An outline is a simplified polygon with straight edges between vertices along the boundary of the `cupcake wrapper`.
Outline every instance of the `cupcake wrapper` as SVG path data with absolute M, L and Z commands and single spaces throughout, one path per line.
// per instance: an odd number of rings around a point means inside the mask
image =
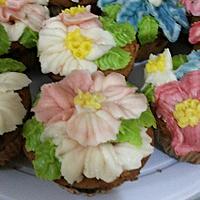
M 4 135 L 0 137 L 0 166 L 3 166 L 13 158 L 17 156 L 21 151 L 21 150 L 23 143 L 23 139 L 21 134 L 20 133 L 20 128 L 19 128 L 13 132 L 4 134 Z
M 101 180 L 98 180 L 94 178 L 88 178 L 84 177 L 84 178 L 81 182 L 75 183 L 72 185 L 67 182 L 64 178 L 59 179 L 54 181 L 55 182 L 70 192 L 75 194 L 80 193 L 85 193 L 91 195 L 98 193 L 106 192 L 117 186 L 121 185 L 123 182 L 127 181 L 131 181 L 136 180 L 139 174 L 140 174 L 140 170 L 145 164 L 150 156 L 147 157 L 142 159 L 142 166 L 138 169 L 135 170 L 125 171 L 114 181 L 110 183 L 107 183 Z M 27 152 L 27 150 L 23 146 L 24 152 L 25 154 L 30 161 L 33 161 L 35 157 L 34 154 L 34 152 Z M 153 140 L 153 133 L 152 129 L 148 129 L 147 135 L 148 134 Z M 154 139 L 152 142 L 153 145 L 154 141 Z
M 130 53 L 132 58 L 128 65 L 123 69 L 117 70 L 111 70 L 101 71 L 106 75 L 107 75 L 113 72 L 115 72 L 119 73 L 123 75 L 127 78 L 129 74 L 130 74 L 133 69 L 135 61 L 135 59 L 137 55 L 139 45 L 137 43 L 133 42 L 133 43 L 126 45 L 123 49 Z M 52 81 L 56 82 L 61 80 L 65 77 L 64 76 L 56 75 L 52 73 L 47 74 L 49 75 L 49 76 L 52 80 Z
M 172 142 L 171 135 L 165 124 L 161 119 L 157 119 L 158 128 L 158 132 L 155 135 L 157 142 L 161 147 L 164 152 L 180 161 L 187 162 L 195 164 L 200 164 L 200 153 L 196 152 L 191 152 L 184 156 L 177 156 L 174 151 L 171 145 L 171 140 Z

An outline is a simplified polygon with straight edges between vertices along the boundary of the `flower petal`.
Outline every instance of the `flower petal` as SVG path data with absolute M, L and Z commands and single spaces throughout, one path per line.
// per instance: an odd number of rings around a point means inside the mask
M 101 143 L 107 142 L 107 141 L 111 140 L 115 140 L 119 130 L 120 122 L 114 118 L 108 113 L 104 111 L 100 110 L 101 111 L 93 112 L 85 112 L 77 113 L 79 112 L 74 113 L 72 117 L 67 121 L 67 129 L 68 135 L 70 138 L 75 140 L 84 146 L 90 145 L 91 146 L 95 146 Z
M 23 122 L 23 118 L 24 118 L 26 114 L 26 110 L 21 102 L 21 98 L 20 97 L 17 93 L 11 92 L 7 92 L 5 93 L 1 93 L 0 96 L 0 135 L 2 135 L 7 132 L 14 131 L 17 127 L 17 125 L 21 125 Z

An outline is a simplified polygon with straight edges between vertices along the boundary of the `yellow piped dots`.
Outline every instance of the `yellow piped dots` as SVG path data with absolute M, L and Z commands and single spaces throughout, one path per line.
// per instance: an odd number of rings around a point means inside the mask
M 0 0 L 0 6 L 5 6 L 6 4 L 6 0 Z
M 83 6 L 78 5 L 77 7 L 72 7 L 68 9 L 63 10 L 62 12 L 66 14 L 70 14 L 71 16 L 75 16 L 75 15 L 84 13 L 88 10 Z
M 147 64 L 146 65 L 146 69 L 147 73 L 150 73 L 163 72 L 166 70 L 165 63 L 166 63 L 166 59 L 164 55 L 162 54 L 160 55 L 154 59 L 153 60 L 149 60 Z
M 176 104 L 175 109 L 175 111 L 173 113 L 174 116 L 178 123 L 178 124 L 181 128 L 185 128 L 185 127 L 189 126 L 193 127 L 199 124 L 200 122 L 200 101 L 197 99 L 188 99 L 180 103 Z
M 103 99 L 104 99 L 102 95 L 97 94 L 93 94 L 89 92 L 83 93 L 85 92 L 79 91 L 77 96 L 74 99 L 74 104 L 77 105 L 81 106 L 83 108 L 88 108 L 97 110 L 101 109 L 101 103 Z
M 73 56 L 79 59 L 83 59 L 89 54 L 91 50 L 93 45 L 93 41 L 89 38 L 88 38 L 81 34 L 80 30 L 78 27 L 77 29 L 73 31 L 68 33 L 65 39 L 65 44 L 66 48 L 70 50 L 72 52 Z

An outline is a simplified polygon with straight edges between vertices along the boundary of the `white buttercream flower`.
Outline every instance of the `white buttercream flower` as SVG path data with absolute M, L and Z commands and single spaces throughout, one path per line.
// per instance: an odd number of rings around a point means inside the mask
M 40 31 L 39 36 L 38 48 L 41 65 L 42 71 L 44 73 L 51 73 L 62 75 L 68 75 L 72 71 L 76 69 L 82 69 L 87 70 L 91 73 L 97 71 L 97 66 L 94 61 L 95 60 L 103 55 L 116 45 L 113 36 L 108 32 L 99 27 L 93 27 L 89 29 L 85 29 L 79 26 L 67 26 L 63 23 L 59 17 L 55 17 L 46 21 L 44 28 Z
M 106 182 L 111 182 L 121 175 L 122 172 L 128 170 L 132 170 L 140 168 L 143 164 L 141 162 L 143 158 L 148 156 L 153 152 L 153 148 L 151 145 L 152 138 L 146 134 L 146 129 L 143 128 L 141 131 L 142 143 L 142 147 L 138 148 L 128 143 L 123 143 L 115 144 L 107 143 L 101 144 L 97 146 L 91 147 L 92 146 L 85 147 L 81 145 L 77 142 L 69 138 L 66 134 L 66 122 L 57 122 L 46 127 L 41 139 L 44 140 L 50 138 L 52 138 L 57 147 L 56 148 L 56 156 L 61 163 L 61 173 L 64 178 L 71 184 L 81 181 L 83 177 L 83 175 L 88 178 L 93 178 L 100 179 Z
M 177 80 L 175 75 L 173 72 L 173 67 L 172 58 L 169 49 L 165 49 L 165 51 L 157 56 L 152 54 L 150 56 L 145 67 L 145 82 L 147 83 L 151 83 L 155 86 L 158 86 L 165 83 L 175 80 Z
M 0 135 L 2 135 L 7 132 L 13 131 L 18 127 L 16 126 L 22 124 L 24 118 L 26 114 L 26 110 L 23 105 L 20 98 L 19 94 L 14 92 L 14 90 L 19 90 L 29 85 L 31 81 L 30 80 L 26 75 L 20 73 L 14 72 L 8 72 L 0 74 Z

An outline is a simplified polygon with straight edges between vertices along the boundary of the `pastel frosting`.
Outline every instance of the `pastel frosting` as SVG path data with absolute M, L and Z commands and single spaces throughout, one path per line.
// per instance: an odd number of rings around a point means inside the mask
M 156 0 L 133 0 L 135 1 L 127 0 L 98 0 L 98 6 L 103 10 L 105 6 L 112 4 L 119 4 L 121 5 L 121 9 L 119 11 L 117 15 L 117 19 L 115 19 L 119 22 L 130 22 L 137 30 L 139 22 L 142 20 L 143 16 L 149 15 L 154 17 L 159 24 L 159 26 L 162 30 L 164 34 L 170 42 L 175 42 L 178 38 L 180 34 L 181 28 L 182 27 L 188 29 L 189 26 L 188 21 L 186 16 L 186 12 L 184 7 L 180 7 L 179 2 L 178 0 L 170 0 L 166 1 Z
M 200 16 L 200 1 L 198 0 L 180 0 L 182 4 L 186 7 L 187 12 L 193 15 L 194 16 Z
M 191 152 L 200 152 L 200 140 L 199 136 L 200 128 L 200 117 L 199 119 L 200 113 L 200 70 L 196 70 L 188 73 L 182 78 L 178 81 L 169 82 L 160 86 L 155 88 L 156 106 L 156 110 L 157 116 L 163 119 L 166 123 L 167 127 L 172 135 L 172 142 L 171 144 L 175 152 L 179 156 L 183 156 Z M 179 114 L 176 114 L 176 109 L 180 109 Z M 187 105 L 186 102 L 190 101 L 192 104 Z M 194 103 L 191 102 L 196 102 L 194 107 L 190 106 Z M 192 111 L 192 113 L 189 112 Z
M 3 0 L 0 4 L 0 24 L 2 24 L 8 33 L 9 36 L 11 41 L 16 41 L 19 39 L 23 32 L 26 26 L 27 26 L 33 30 L 38 32 L 41 29 L 43 21 L 47 19 L 49 16 L 49 12 L 46 6 L 43 6 L 48 3 L 47 0 L 39 0 L 41 1 L 35 0 Z
M 167 127 L 170 131 L 172 138 L 172 142 L 171 144 L 177 156 L 183 156 L 192 151 L 196 152 L 200 152 L 200 140 L 199 136 L 200 128 L 200 64 L 200 51 L 192 51 L 187 57 L 186 61 L 180 65 L 178 69 L 174 70 L 170 58 L 166 59 L 167 55 L 165 59 L 167 61 L 166 65 L 170 63 L 170 69 L 167 74 L 163 69 L 163 65 L 162 59 L 163 60 L 162 56 L 164 53 L 154 57 L 154 61 L 151 57 L 145 68 L 146 74 L 146 85 L 151 84 L 153 85 L 153 89 L 154 101 L 157 116 L 165 122 Z M 162 82 L 157 73 L 161 73 L 160 76 L 169 76 L 162 79 Z M 169 50 L 165 50 L 166 53 Z
M 189 42 L 192 44 L 196 44 L 200 43 L 200 21 L 196 22 L 194 22 L 191 26 L 190 30 L 189 31 Z
M 83 6 L 77 6 L 69 9 L 65 9 L 62 13 L 55 17 L 51 18 L 45 22 L 44 26 L 39 33 L 38 50 L 39 54 L 39 58 L 41 65 L 41 69 L 43 73 L 49 73 L 58 74 L 62 76 L 65 76 L 69 74 L 74 70 L 78 69 L 83 70 L 87 70 L 91 73 L 96 72 L 98 67 L 95 61 L 100 58 L 111 50 L 112 48 L 117 46 L 116 40 L 112 33 L 108 31 L 103 28 L 98 16 L 91 13 L 90 10 L 90 6 L 85 7 Z M 128 64 L 131 58 L 126 51 L 125 58 Z M 127 37 L 125 45 L 130 42 L 130 39 L 131 38 Z M 125 65 L 118 67 L 124 68 L 127 66 Z M 134 38 L 131 41 L 132 42 Z
M 139 118 L 143 112 L 147 110 L 147 101 L 144 95 L 136 93 L 136 88 L 127 86 L 125 77 L 117 73 L 112 73 L 106 76 L 102 72 L 98 71 L 92 74 L 85 70 L 75 70 L 61 81 L 56 83 L 47 84 L 42 87 L 40 97 L 36 105 L 32 110 L 35 114 L 36 119 L 44 125 L 44 130 L 41 136 L 41 143 L 51 138 L 56 147 L 55 155 L 61 164 L 61 174 L 70 184 L 81 181 L 83 177 L 100 179 L 106 182 L 111 182 L 117 178 L 123 171 L 128 170 L 136 169 L 142 166 L 141 160 L 152 153 L 153 148 L 150 144 L 152 140 L 146 133 L 147 129 L 143 127 L 140 132 L 142 143 L 140 147 L 125 142 L 119 143 L 112 143 L 117 137 L 122 119 L 126 120 Z
M 21 99 L 19 95 L 16 91 L 28 86 L 31 82 L 26 75 L 20 73 L 14 72 L 8 72 L 0 74 L 0 135 L 2 135 L 7 132 L 14 131 L 17 127 L 17 125 L 21 125 L 22 121 L 25 116 L 27 111 L 26 110 L 21 102 Z

